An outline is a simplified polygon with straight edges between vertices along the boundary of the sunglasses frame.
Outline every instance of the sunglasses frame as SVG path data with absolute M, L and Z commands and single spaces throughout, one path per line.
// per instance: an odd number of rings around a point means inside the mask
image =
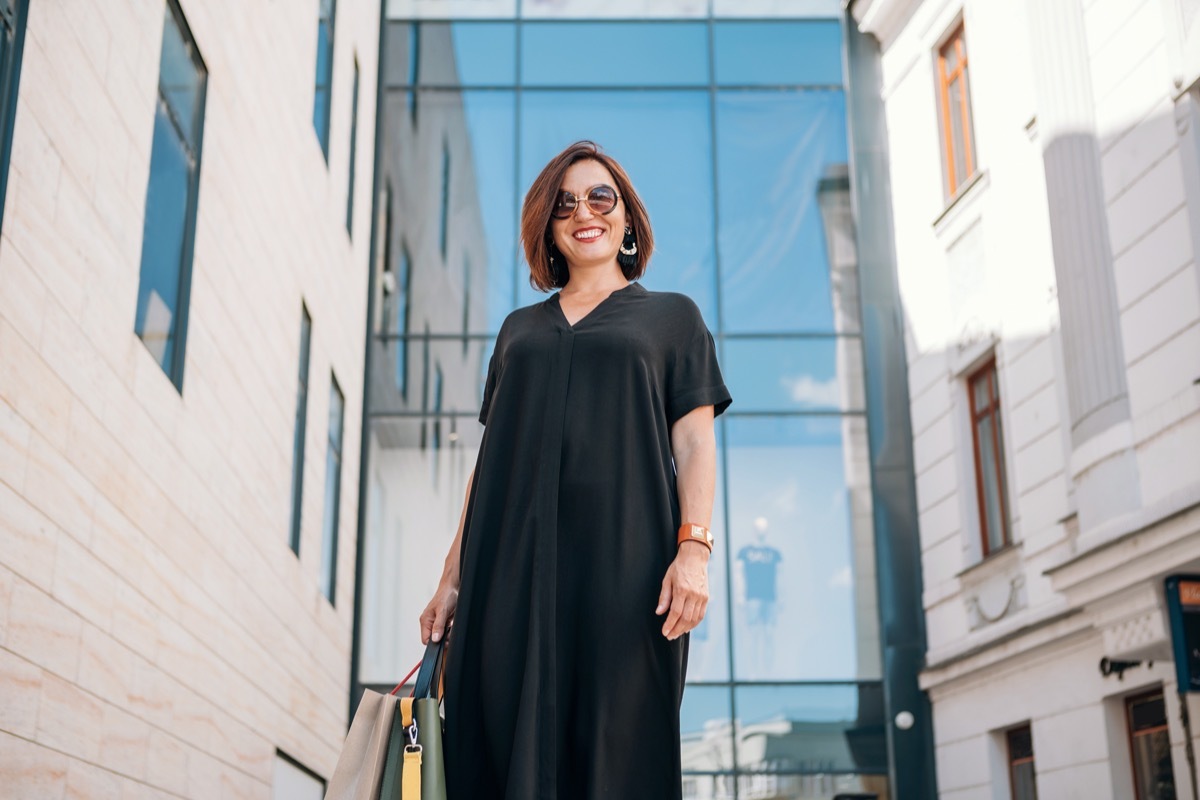
M 615 187 L 605 183 L 601 183 L 589 187 L 581 198 L 566 190 L 560 190 L 556 196 L 555 203 L 551 211 L 551 218 L 561 220 L 570 219 L 577 211 L 581 202 L 585 204 L 592 213 L 605 216 L 613 212 L 622 198 Z M 604 188 L 611 191 L 614 199 L 612 207 L 605 211 L 600 211 L 593 207 L 589 199 L 592 192 L 599 188 Z M 558 200 L 563 194 L 573 198 L 574 204 L 566 216 L 558 216 L 555 212 Z

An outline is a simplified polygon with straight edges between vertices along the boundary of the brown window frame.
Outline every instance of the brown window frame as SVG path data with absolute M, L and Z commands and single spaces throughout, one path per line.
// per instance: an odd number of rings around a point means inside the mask
M 1153 734 L 1163 731 L 1168 731 L 1169 740 L 1169 721 L 1165 721 L 1161 726 L 1135 733 L 1133 727 L 1132 708 L 1134 704 L 1158 697 L 1162 698 L 1164 706 L 1164 719 L 1166 715 L 1166 707 L 1165 694 L 1162 687 L 1158 686 L 1154 689 L 1125 697 L 1125 724 L 1130 756 L 1130 775 L 1133 780 L 1134 788 L 1134 793 L 1136 800 L 1144 800 L 1141 794 L 1137 771 L 1137 753 L 1134 746 L 1135 736 L 1144 736 Z
M 994 355 L 967 376 L 966 383 L 968 398 L 976 484 L 976 495 L 979 518 L 982 555 L 984 559 L 992 553 L 1011 545 L 1011 526 L 1007 497 L 1008 484 L 1003 453 L 1001 404 L 998 386 L 998 373 Z M 989 527 L 979 431 L 979 422 L 990 415 L 997 422 L 991 426 L 995 471 L 999 484 L 997 488 L 1003 530 L 999 545 L 993 549 L 990 544 Z M 982 380 L 988 381 L 988 403 L 986 408 L 977 408 L 975 386 Z
M 1018 766 L 1028 763 L 1032 765 L 1036 777 L 1036 764 L 1032 746 L 1031 726 L 1027 722 L 1026 724 L 1014 727 L 1005 732 L 1005 739 L 1007 754 L 1009 783 L 1011 800 L 1019 800 L 1016 796 L 1016 784 L 1014 780 L 1014 769 Z M 1031 752 L 1030 756 L 1017 759 L 1013 757 L 1012 746 L 1013 734 L 1024 731 L 1029 734 L 1031 744 L 1030 748 Z M 1036 782 L 1035 784 L 1035 798 L 1036 796 Z
M 972 125 L 973 117 L 970 101 L 968 59 L 965 41 L 965 24 L 961 19 L 937 48 L 938 96 L 942 130 L 943 156 L 947 197 L 954 197 L 976 172 L 976 164 Z M 958 89 L 960 100 L 963 142 L 962 147 L 966 174 L 958 177 L 955 165 L 956 146 L 951 117 L 950 86 L 959 78 Z M 954 71 L 947 75 L 946 55 L 953 47 L 956 57 L 956 65 Z

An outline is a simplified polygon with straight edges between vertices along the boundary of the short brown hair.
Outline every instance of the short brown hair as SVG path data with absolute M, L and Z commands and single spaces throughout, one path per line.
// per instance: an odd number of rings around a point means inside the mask
M 570 277 L 565 259 L 553 245 L 550 233 L 551 213 L 566 172 L 571 165 L 581 160 L 593 160 L 605 167 L 615 179 L 617 192 L 625 203 L 627 224 L 632 228 L 637 242 L 636 264 L 621 269 L 628 280 L 636 280 L 644 274 L 653 251 L 653 236 L 648 213 L 627 174 L 617 161 L 607 154 L 593 141 L 583 140 L 570 145 L 549 162 L 534 181 L 525 197 L 521 219 L 521 240 L 529 267 L 531 285 L 544 292 L 564 286 Z M 551 254 L 557 255 L 551 265 Z

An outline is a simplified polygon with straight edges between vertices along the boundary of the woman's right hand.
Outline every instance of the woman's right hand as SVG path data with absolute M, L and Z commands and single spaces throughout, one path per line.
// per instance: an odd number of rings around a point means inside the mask
M 447 628 L 452 620 L 457 606 L 458 596 L 458 588 L 451 581 L 444 577 L 440 582 L 434 595 L 420 616 L 422 644 L 428 644 L 431 640 L 435 642 L 440 641 L 444 636 Z

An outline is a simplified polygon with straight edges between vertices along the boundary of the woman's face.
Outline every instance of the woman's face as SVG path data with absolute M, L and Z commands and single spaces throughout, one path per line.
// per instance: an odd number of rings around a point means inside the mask
M 618 200 L 615 207 L 607 214 L 595 213 L 584 200 L 592 187 L 602 183 L 616 190 L 616 182 L 604 165 L 592 160 L 582 160 L 571 165 L 566 172 L 559 188 L 572 194 L 578 199 L 574 213 L 565 219 L 550 219 L 554 243 L 571 267 L 600 266 L 615 262 L 618 250 L 623 240 L 626 217 L 624 198 Z

